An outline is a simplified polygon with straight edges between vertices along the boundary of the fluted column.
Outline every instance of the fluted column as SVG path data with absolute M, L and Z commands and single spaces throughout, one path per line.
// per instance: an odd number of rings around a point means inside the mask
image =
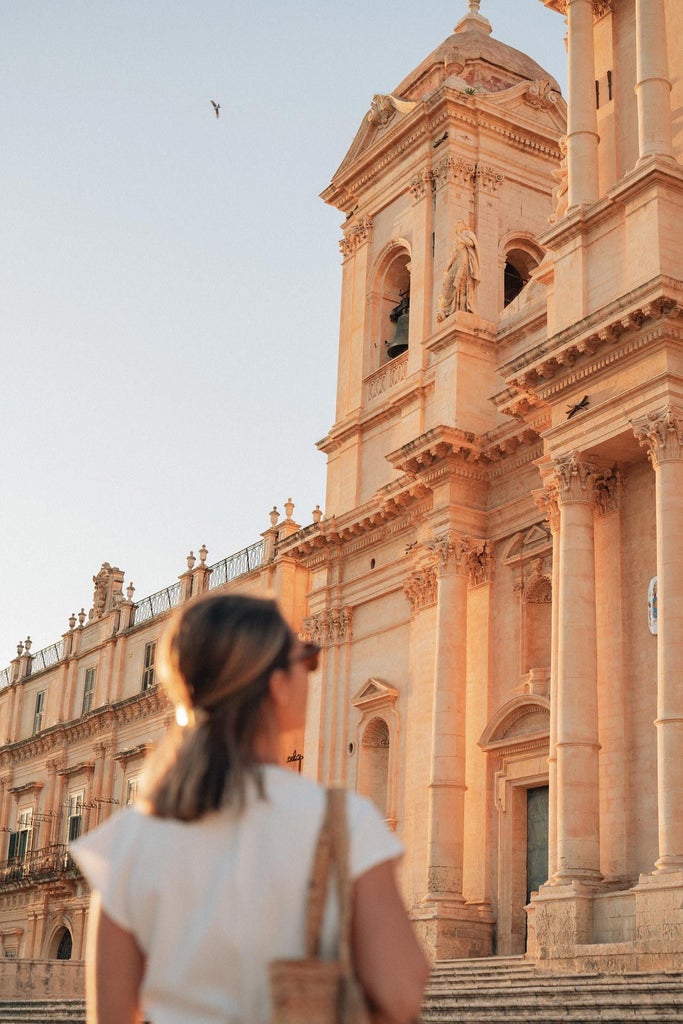
M 671 83 L 669 79 L 665 11 L 664 0 L 635 0 L 637 81 L 635 89 L 637 101 L 638 119 L 639 159 L 642 160 L 655 153 L 673 158 L 670 99 Z
M 659 871 L 682 870 L 683 864 L 683 689 L 681 683 L 681 666 L 683 662 L 683 412 L 669 406 L 632 424 L 636 436 L 646 448 L 655 471 L 657 562 L 658 631 L 657 636 L 657 745 L 659 836 L 659 857 L 655 865 Z
M 593 502 L 593 488 L 596 472 L 593 462 L 575 451 L 555 461 L 560 517 L 559 562 L 559 633 L 557 673 L 557 868 L 554 878 L 555 883 L 575 881 L 594 883 L 600 880 L 599 821 L 599 785 L 597 703 L 597 668 Z
M 595 97 L 595 77 L 593 23 L 593 0 L 567 0 L 568 48 L 568 120 L 567 143 L 568 193 L 568 207 L 595 202 L 599 196 L 597 119 Z
M 429 791 L 427 900 L 462 901 L 464 836 L 466 649 L 468 564 L 467 558 L 469 547 L 466 539 L 449 532 L 433 544 L 438 559 L 437 644 L 436 652 L 432 725 L 432 752 Z

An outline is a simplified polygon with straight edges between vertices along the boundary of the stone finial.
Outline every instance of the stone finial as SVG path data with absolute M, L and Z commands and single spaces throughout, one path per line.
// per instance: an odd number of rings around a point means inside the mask
M 76 614 L 72 613 L 68 620 L 69 629 L 72 630 L 75 628 L 76 624 Z
M 199 549 L 200 565 L 205 567 L 206 560 L 209 552 L 205 544 L 202 544 L 201 548 Z
M 276 506 L 274 505 L 269 515 L 270 521 L 272 526 L 274 527 L 277 525 L 279 518 L 279 512 Z
M 196 562 L 196 558 L 193 551 L 191 549 L 186 559 L 187 565 L 188 570 L 192 570 Z
M 134 583 L 130 581 L 126 589 L 126 595 L 128 601 L 132 601 L 135 590 Z
M 17 654 L 20 658 L 21 657 L 24 651 L 24 645 L 22 641 L 20 641 L 17 645 Z
M 313 523 L 317 525 L 320 521 L 322 517 L 322 511 L 320 508 L 319 504 L 317 504 L 312 512 L 312 517 Z
M 27 636 L 24 642 L 24 645 L 26 653 L 29 653 L 32 645 L 32 641 L 30 636 Z
M 84 608 L 81 609 L 77 616 L 80 628 L 83 628 L 86 618 L 86 614 Z
M 454 33 L 461 33 L 469 31 L 476 31 L 486 34 L 491 34 L 492 28 L 489 20 L 479 13 L 479 9 L 481 0 L 469 0 L 468 7 L 468 13 L 455 25 Z
M 293 512 L 295 506 L 290 496 L 284 504 L 284 507 L 287 520 L 291 520 Z

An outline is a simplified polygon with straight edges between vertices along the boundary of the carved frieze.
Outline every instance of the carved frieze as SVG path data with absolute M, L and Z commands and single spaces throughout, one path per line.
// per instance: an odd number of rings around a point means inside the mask
M 675 409 L 670 405 L 662 409 L 635 420 L 631 424 L 635 437 L 647 451 L 649 459 L 655 469 L 663 462 L 672 459 L 680 459 L 683 451 L 683 419 L 679 410 Z
M 404 592 L 413 612 L 435 604 L 437 599 L 438 587 L 437 574 L 434 566 L 428 566 L 414 571 L 404 583 Z
M 345 258 L 354 254 L 361 246 L 369 241 L 371 237 L 372 227 L 372 218 L 368 216 L 364 216 L 358 220 L 358 222 L 348 228 L 343 239 L 339 243 L 339 247 L 342 254 Z
M 549 79 L 543 78 L 531 83 L 523 95 L 524 101 L 533 108 L 537 110 L 547 110 L 552 108 L 557 105 L 559 95 Z

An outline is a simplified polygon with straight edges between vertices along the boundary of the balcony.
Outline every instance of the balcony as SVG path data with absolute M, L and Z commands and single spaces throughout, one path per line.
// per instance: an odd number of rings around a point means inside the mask
M 64 844 L 54 844 L 49 846 L 0 862 L 0 889 L 13 888 L 20 888 L 47 883 L 64 882 L 69 889 L 71 882 L 82 877 Z

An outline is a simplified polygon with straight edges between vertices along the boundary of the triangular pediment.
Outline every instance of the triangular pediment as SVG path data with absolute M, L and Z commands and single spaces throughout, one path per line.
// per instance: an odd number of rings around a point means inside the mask
M 522 546 L 525 548 L 536 546 L 540 544 L 546 544 L 548 541 L 550 536 L 548 530 L 537 524 L 528 530 L 523 539 Z
M 364 709 L 381 705 L 394 704 L 398 696 L 398 690 L 385 681 L 372 677 L 365 682 L 352 698 L 351 702 L 355 707 Z

